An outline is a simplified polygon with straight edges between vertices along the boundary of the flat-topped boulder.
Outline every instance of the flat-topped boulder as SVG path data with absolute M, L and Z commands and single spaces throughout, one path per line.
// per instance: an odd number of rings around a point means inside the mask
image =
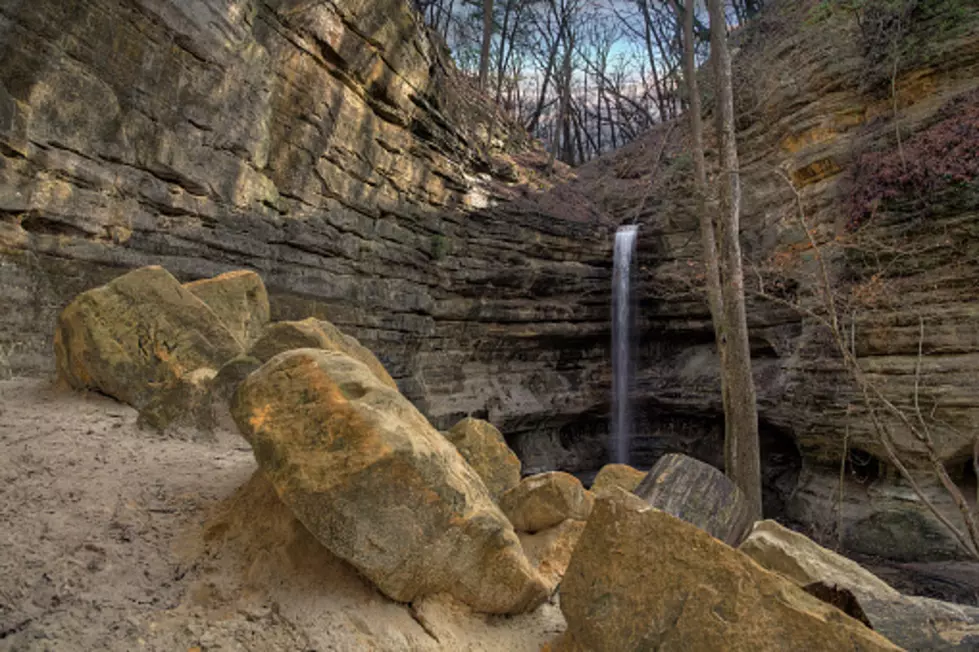
M 677 454 L 667 454 L 660 458 L 639 485 L 635 488 L 634 493 L 651 505 L 696 526 L 725 543 L 736 546 L 744 539 L 753 522 L 747 499 L 737 486 L 719 470 L 710 465 L 688 456 Z
M 184 284 L 185 288 L 189 290 L 210 308 L 244 348 L 251 346 L 260 336 L 270 320 L 270 307 L 268 294 L 261 278 L 257 273 L 247 270 L 235 270 L 212 278 L 202 279 Z
M 493 501 L 483 481 L 454 448 L 402 395 L 382 381 L 368 366 L 343 353 L 321 349 L 300 349 L 281 353 L 246 378 L 234 396 L 232 410 L 236 423 L 252 444 L 258 462 L 282 500 L 325 547 L 354 566 L 389 597 L 406 603 L 435 593 L 447 593 L 480 612 L 515 613 L 534 608 L 548 596 L 547 587 L 524 554 L 512 526 Z
M 226 361 L 243 352 L 241 344 L 212 309 L 162 267 L 152 266 L 135 270 L 117 278 L 105 285 L 80 294 L 64 310 L 58 318 L 54 344 L 59 378 L 73 388 L 95 390 L 142 409 L 164 388 L 171 387 L 176 380 L 201 368 L 218 369 Z

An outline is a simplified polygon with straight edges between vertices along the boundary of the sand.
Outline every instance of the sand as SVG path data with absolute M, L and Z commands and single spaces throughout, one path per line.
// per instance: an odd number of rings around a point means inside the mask
M 0 380 L 0 650 L 130 650 L 203 652 L 207 650 L 374 650 L 531 651 L 557 636 L 566 625 L 554 601 L 525 616 L 505 617 L 478 615 L 447 598 L 435 597 L 411 606 L 393 602 L 378 592 L 349 565 L 331 555 L 291 515 L 259 474 L 247 443 L 233 431 L 219 430 L 213 441 L 199 442 L 162 437 L 136 427 L 136 411 L 107 397 L 58 389 L 45 379 Z

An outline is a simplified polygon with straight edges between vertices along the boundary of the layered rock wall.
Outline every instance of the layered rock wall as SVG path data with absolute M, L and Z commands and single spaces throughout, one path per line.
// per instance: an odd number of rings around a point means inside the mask
M 352 333 L 380 356 L 406 395 L 445 428 L 464 415 L 488 416 L 507 430 L 531 430 L 577 413 L 596 401 L 589 392 L 603 385 L 607 268 L 604 239 L 590 222 L 525 211 L 517 217 L 493 211 L 492 205 L 535 188 L 534 152 L 492 114 L 453 69 L 413 12 L 400 0 L 333 2 L 230 0 L 98 0 L 87 2 L 0 3 L 0 376 L 46 372 L 52 367 L 51 340 L 56 315 L 72 297 L 133 267 L 160 263 L 184 281 L 242 267 L 259 271 L 269 288 L 274 319 L 326 318 Z M 515 162 L 505 152 L 524 152 Z
M 398 0 L 343 2 L 126 0 L 40 1 L 0 5 L 0 376 L 48 371 L 54 318 L 71 297 L 133 267 L 160 263 L 184 281 L 242 267 L 259 271 L 270 290 L 273 319 L 325 318 L 351 333 L 378 355 L 405 394 L 441 428 L 467 415 L 489 419 L 505 433 L 529 471 L 598 469 L 606 460 L 611 224 L 638 221 L 642 335 L 634 464 L 647 466 L 665 452 L 683 452 L 720 466 L 723 425 L 711 328 L 698 269 L 700 254 L 684 126 L 671 123 L 553 186 L 532 168 L 543 159 L 460 81 L 412 12 Z M 951 128 L 967 144 L 979 127 L 964 118 L 979 86 L 977 10 L 962 0 L 918 4 L 932 13 L 915 23 L 892 80 L 852 14 L 809 0 L 776 3 L 737 36 L 737 111 L 744 197 L 742 233 L 752 293 L 760 276 L 785 303 L 819 309 L 819 268 L 805 230 L 824 246 L 853 343 L 868 375 L 900 408 L 914 410 L 914 391 L 936 430 L 937 451 L 971 495 L 967 458 L 979 421 L 975 369 L 979 348 L 975 289 L 979 280 L 979 193 L 969 175 L 856 215 L 853 208 L 881 179 L 864 173 L 869 160 L 899 162 L 930 151 L 935 168 L 971 155 L 956 144 L 941 150 Z M 799 519 L 836 536 L 839 466 L 846 443 L 843 540 L 864 551 L 901 556 L 918 554 L 923 540 L 936 556 L 956 554 L 889 466 L 860 400 L 820 322 L 784 305 L 749 295 L 749 317 L 761 422 L 767 511 Z M 897 446 L 938 502 L 949 503 L 921 462 L 921 445 L 894 423 Z
M 915 23 L 904 32 L 895 78 L 892 63 L 875 61 L 874 33 L 846 8 L 827 13 L 828 2 L 777 2 L 735 38 L 740 51 L 735 67 L 740 165 L 744 195 L 742 223 L 754 373 L 759 400 L 767 511 L 802 521 L 827 540 L 884 557 L 951 556 L 962 554 L 891 465 L 851 375 L 845 372 L 826 325 L 819 255 L 825 260 L 843 332 L 871 383 L 918 426 L 915 396 L 938 453 L 971 502 L 976 483 L 969 467 L 979 421 L 979 380 L 974 373 L 979 349 L 979 230 L 979 177 L 974 173 L 979 124 L 974 111 L 979 83 L 979 17 L 973 4 L 951 1 L 920 4 Z M 681 451 L 722 466 L 723 430 L 711 323 L 704 299 L 697 217 L 690 185 L 691 164 L 684 125 L 664 125 L 649 137 L 581 171 L 580 187 L 617 221 L 640 222 L 639 257 L 643 325 L 639 385 L 640 438 L 633 447 L 637 464 L 648 464 L 666 450 Z M 929 496 L 959 524 L 961 518 L 927 461 L 922 443 L 875 398 L 875 405 L 899 452 Z M 877 192 L 880 197 L 862 214 L 860 200 Z M 839 486 L 844 451 L 843 488 Z

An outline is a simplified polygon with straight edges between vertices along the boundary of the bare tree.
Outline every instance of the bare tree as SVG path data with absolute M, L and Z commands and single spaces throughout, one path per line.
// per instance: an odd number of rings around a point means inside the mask
M 490 64 L 490 53 L 494 22 L 493 11 L 493 0 L 483 0 L 483 23 L 482 42 L 479 61 L 479 86 L 483 89 L 487 88 L 489 68 Z
M 719 201 L 716 226 L 707 205 L 708 192 L 700 95 L 697 81 L 694 28 L 696 7 L 693 0 L 688 0 L 684 8 L 677 0 L 670 0 L 672 8 L 682 22 L 683 63 L 694 163 L 694 182 L 700 225 L 708 299 L 720 362 L 722 403 L 725 415 L 725 471 L 745 494 L 757 518 L 762 515 L 760 459 L 756 397 L 751 371 L 740 242 L 740 181 L 735 133 L 731 65 L 723 7 L 721 0 L 708 0 L 711 23 L 711 46 L 715 80 L 718 90 L 715 110 L 720 154 L 720 172 L 717 187 Z
M 924 507 L 942 524 L 964 551 L 979 559 L 979 523 L 961 489 L 954 483 L 938 453 L 936 445 L 936 431 L 942 430 L 961 439 L 968 439 L 965 435 L 935 415 L 937 404 L 929 414 L 922 408 L 922 361 L 924 353 L 925 321 L 920 315 L 913 389 L 905 407 L 887 395 L 865 370 L 856 352 L 856 318 L 851 316 L 849 327 L 845 325 L 838 305 L 850 304 L 848 312 L 855 315 L 863 293 L 858 286 L 847 299 L 834 285 L 829 263 L 833 248 L 859 250 L 879 260 L 885 253 L 900 257 L 925 255 L 930 245 L 924 244 L 920 249 L 902 250 L 875 239 L 862 243 L 855 237 L 838 237 L 825 244 L 818 243 L 805 215 L 802 196 L 789 176 L 782 169 L 774 172 L 790 188 L 794 196 L 796 218 L 806 238 L 804 250 L 811 251 L 819 269 L 807 285 L 815 289 L 817 308 L 781 297 L 775 287 L 788 285 L 785 273 L 778 264 L 756 268 L 757 294 L 763 299 L 791 308 L 812 319 L 825 328 L 848 376 L 856 388 L 858 399 L 870 422 L 872 437 L 884 452 L 887 460 L 916 494 Z M 894 431 L 894 425 L 904 428 L 919 442 L 928 465 L 959 511 L 965 528 L 964 532 L 930 499 L 898 452 Z M 979 466 L 979 433 L 973 437 L 973 466 Z M 887 270 L 881 267 L 870 278 L 875 282 L 887 274 Z
M 740 234 L 741 189 L 735 123 L 731 59 L 727 43 L 727 24 L 722 0 L 708 0 L 711 29 L 711 53 L 717 90 L 716 112 L 720 159 L 718 187 L 719 203 L 719 229 L 723 306 L 723 329 L 720 337 L 725 343 L 725 354 L 722 358 L 722 374 L 726 375 L 725 456 L 726 472 L 745 493 L 758 517 L 762 514 L 760 455 L 756 396 L 751 367 L 749 340 L 746 315 Z

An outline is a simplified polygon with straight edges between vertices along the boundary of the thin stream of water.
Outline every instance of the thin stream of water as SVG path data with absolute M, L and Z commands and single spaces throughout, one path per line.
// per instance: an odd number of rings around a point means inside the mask
M 612 365 L 613 369 L 612 396 L 611 450 L 614 462 L 628 464 L 633 427 L 632 409 L 630 396 L 634 377 L 634 335 L 632 307 L 631 267 L 636 245 L 638 225 L 621 226 L 616 233 L 614 251 L 612 317 Z

